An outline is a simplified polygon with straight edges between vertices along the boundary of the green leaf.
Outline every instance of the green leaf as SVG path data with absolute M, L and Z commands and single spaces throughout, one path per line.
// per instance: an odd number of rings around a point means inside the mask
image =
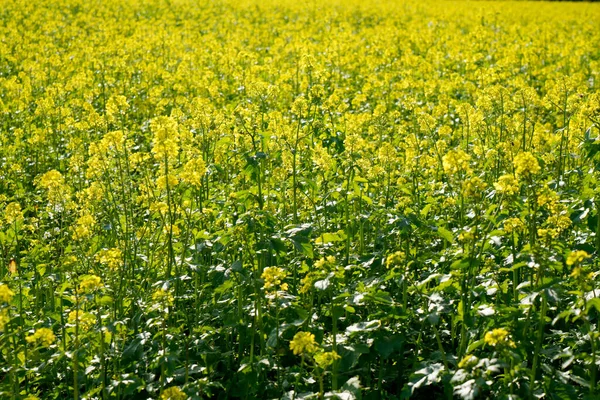
M 442 238 L 451 244 L 454 243 L 453 235 L 452 232 L 442 227 L 437 227 L 437 234 Z

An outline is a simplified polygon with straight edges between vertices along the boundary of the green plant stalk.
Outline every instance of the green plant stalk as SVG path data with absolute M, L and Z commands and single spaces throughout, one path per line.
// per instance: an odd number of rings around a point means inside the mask
M 79 400 L 79 385 L 78 378 L 79 366 L 78 361 L 79 339 L 79 296 L 77 291 L 75 291 L 76 300 L 75 305 L 75 336 L 74 340 L 73 363 L 73 392 L 74 400 Z
M 319 399 L 324 399 L 324 375 L 325 371 L 322 371 L 319 376 Z
M 173 210 L 171 194 L 169 182 L 169 174 L 168 159 L 165 153 L 165 171 L 166 183 L 167 201 L 169 218 L 168 241 L 167 239 L 168 249 L 168 257 L 166 275 L 164 279 L 169 280 L 171 276 L 172 268 L 174 263 L 173 236 Z
M 337 319 L 335 315 L 335 306 L 334 297 L 332 292 L 331 300 L 331 304 L 332 330 L 332 337 L 333 351 L 337 351 Z M 337 362 L 337 360 L 334 360 L 332 364 L 332 388 L 334 391 L 338 389 Z
M 540 316 L 535 348 L 531 372 L 530 381 L 530 397 L 533 398 L 534 391 L 538 365 L 539 363 L 539 357 L 542 345 L 544 334 L 545 318 L 547 310 L 547 303 L 546 296 L 542 293 L 542 302 L 540 312 Z
M 596 250 L 597 254 L 600 254 L 600 200 L 596 200 L 595 204 L 596 208 L 596 235 L 595 240 Z
M 165 388 L 166 370 L 166 316 L 163 316 L 161 323 L 161 329 L 162 333 L 161 342 L 162 353 L 160 370 L 161 368 L 160 387 L 160 393 L 162 394 Z
M 439 331 L 435 325 L 432 325 L 435 334 L 438 347 L 439 350 L 441 354 L 443 363 L 446 369 L 447 369 L 448 371 L 449 367 L 446 354 L 442 344 L 441 337 Z

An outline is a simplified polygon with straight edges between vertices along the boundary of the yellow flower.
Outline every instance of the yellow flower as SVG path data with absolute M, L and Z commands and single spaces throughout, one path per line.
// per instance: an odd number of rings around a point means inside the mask
M 161 288 L 155 291 L 152 296 L 152 299 L 156 302 L 166 305 L 172 305 L 174 301 L 174 297 L 168 291 Z
M 504 228 L 503 226 L 504 231 L 508 234 L 510 234 L 514 232 L 521 232 L 525 230 L 525 225 L 523 221 L 519 218 L 509 218 L 505 220 L 504 221 Z
M 85 293 L 93 292 L 103 287 L 102 283 L 101 278 L 95 275 L 87 275 L 82 278 L 78 288 Z
M 151 124 L 151 127 L 154 134 L 152 151 L 157 161 L 162 162 L 166 159 L 169 160 L 176 158 L 179 151 L 179 142 L 178 125 L 176 120 L 170 117 L 161 116 L 154 119 Z
M 268 267 L 264 269 L 261 277 L 264 281 L 263 288 L 267 291 L 274 291 L 281 290 L 286 291 L 288 288 L 288 283 L 281 282 L 287 277 L 287 272 L 283 269 L 279 267 Z
M 23 216 L 20 204 L 15 202 L 13 202 L 8 204 L 5 208 L 4 213 L 4 218 L 7 224 L 11 225 L 14 223 L 23 219 Z
M 471 368 L 476 365 L 478 361 L 479 361 L 477 357 L 469 354 L 465 356 L 464 356 L 462 360 L 459 362 L 458 367 L 461 369 L 467 369 Z
M 515 343 L 511 341 L 509 337 L 509 333 L 506 329 L 502 328 L 496 328 L 491 331 L 486 333 L 484 337 L 484 342 L 489 345 L 494 347 L 500 345 L 507 345 L 510 347 L 515 347 Z
M 7 303 L 9 303 L 12 299 L 14 295 L 14 293 L 8 286 L 4 284 L 0 284 L 0 301 Z
M 96 318 L 91 313 L 85 312 L 81 310 L 74 310 L 69 313 L 68 318 L 68 322 L 71 324 L 79 323 L 79 327 L 84 330 L 87 330 L 95 324 Z
M 469 198 L 477 198 L 481 196 L 486 188 L 486 184 L 481 178 L 477 177 L 472 177 L 463 182 L 463 191 L 465 196 Z
M 567 265 L 570 266 L 580 264 L 585 260 L 591 256 L 585 251 L 581 250 L 575 250 L 577 251 L 572 251 L 568 256 L 566 262 Z
M 337 352 L 333 351 L 329 352 L 321 352 L 314 355 L 314 359 L 318 366 L 324 369 L 333 364 L 334 361 L 339 359 L 341 358 L 338 354 Z
M 80 240 L 85 239 L 91 236 L 93 228 L 96 222 L 95 218 L 89 214 L 85 214 L 79 218 L 76 222 L 74 229 L 73 238 L 76 240 Z
M 188 397 L 180 388 L 176 387 L 171 387 L 164 390 L 160 397 L 161 400 L 186 400 Z
M 56 338 L 52 330 L 48 328 L 40 328 L 35 331 L 34 334 L 26 337 L 26 341 L 29 343 L 38 343 L 45 347 L 49 347 L 56 339 Z
M 515 157 L 514 162 L 515 172 L 517 176 L 528 176 L 533 175 L 539 173 L 541 169 L 537 160 L 530 152 L 521 152 Z
M 318 350 L 318 346 L 315 341 L 315 337 L 314 334 L 307 332 L 297 332 L 290 344 L 290 350 L 292 350 L 295 355 L 299 355 L 305 353 L 311 354 L 316 352 Z
M 180 176 L 183 181 L 193 186 L 198 187 L 202 186 L 202 180 L 207 170 L 206 165 L 203 159 L 199 157 L 191 160 L 186 163 Z
M 401 251 L 396 251 L 388 256 L 386 260 L 386 267 L 388 268 L 402 264 L 402 263 L 405 258 L 405 253 Z
M 98 254 L 96 254 L 95 259 L 100 263 L 109 267 L 113 271 L 119 268 L 122 264 L 122 253 L 120 249 L 116 248 L 109 249 L 104 249 L 100 250 Z
M 64 178 L 60 172 L 56 170 L 51 170 L 41 176 L 38 182 L 38 186 L 41 187 L 47 191 L 48 201 L 52 204 L 57 204 L 63 202 L 67 197 L 69 189 L 64 182 Z
M 519 183 L 517 179 L 512 175 L 508 174 L 502 176 L 498 178 L 498 181 L 494 185 L 495 189 L 502 194 L 513 195 L 519 193 Z
M 40 186 L 48 190 L 55 188 L 59 188 L 63 185 L 64 179 L 62 175 L 59 171 L 55 170 L 51 170 L 41 176 L 39 183 Z
M 463 151 L 464 150 L 451 150 L 443 156 L 442 161 L 443 166 L 444 170 L 447 174 L 455 174 L 461 172 L 465 172 L 469 170 L 469 166 L 470 156 Z

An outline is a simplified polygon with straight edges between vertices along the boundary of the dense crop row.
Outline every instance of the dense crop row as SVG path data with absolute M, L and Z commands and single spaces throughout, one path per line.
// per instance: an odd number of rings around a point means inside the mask
M 282 1 L 240 2 L 169 0 L 0 1 L 0 398 L 15 399 L 358 398 L 595 398 L 598 393 L 599 335 L 600 159 L 600 6 L 591 4 L 385 2 L 352 0 L 336 3 Z

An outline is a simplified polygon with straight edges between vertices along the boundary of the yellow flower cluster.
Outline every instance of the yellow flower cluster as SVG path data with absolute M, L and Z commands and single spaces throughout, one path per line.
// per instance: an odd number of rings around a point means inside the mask
M 109 249 L 103 249 L 98 252 L 95 257 L 96 261 L 104 265 L 108 266 L 109 269 L 113 271 L 118 269 L 122 265 L 123 261 L 123 256 L 121 250 L 117 248 L 111 248 Z
M 158 288 L 160 289 L 155 290 L 152 296 L 153 301 L 154 301 L 161 304 L 162 305 L 168 306 L 172 305 L 174 301 L 174 297 L 173 296 L 169 291 L 162 288 Z
M 89 238 L 92 235 L 94 226 L 95 226 L 96 222 L 95 218 L 89 214 L 85 214 L 78 218 L 75 225 L 73 229 L 73 238 L 76 240 L 81 240 Z
M 68 320 L 69 324 L 74 325 L 78 323 L 79 327 L 82 331 L 86 331 L 90 329 L 95 323 L 96 319 L 93 314 L 80 310 L 72 310 L 68 315 Z
M 335 351 L 332 351 L 328 352 L 319 352 L 314 355 L 314 359 L 317 365 L 323 369 L 325 369 L 330 366 L 337 360 L 341 358 L 337 352 Z
M 539 173 L 541 169 L 539 165 L 538 161 L 532 153 L 528 152 L 521 152 L 516 156 L 514 160 L 514 164 L 515 172 L 517 176 L 527 177 Z
M 56 339 L 52 329 L 46 328 L 38 328 L 34 333 L 34 334 L 26 337 L 26 341 L 29 343 L 38 343 L 44 347 L 48 347 L 53 344 Z
M 67 200 L 67 195 L 69 191 L 69 187 L 65 184 L 63 175 L 58 171 L 56 170 L 52 170 L 47 172 L 40 177 L 38 182 L 38 186 L 46 190 L 49 203 L 52 205 L 59 205 Z
M 518 193 L 520 186 L 518 181 L 513 175 L 507 174 L 499 177 L 497 182 L 494 183 L 494 187 L 499 193 L 509 195 L 513 195 Z
M 268 292 L 274 292 L 278 290 L 282 290 L 284 291 L 288 290 L 288 284 L 282 281 L 287 277 L 287 272 L 283 269 L 279 267 L 266 267 L 263 271 L 261 277 L 264 281 L 263 288 Z
M 173 386 L 168 388 L 163 391 L 160 397 L 160 400 L 187 400 L 188 396 L 178 387 Z
M 174 118 L 162 116 L 155 118 L 152 122 L 152 130 L 154 134 L 152 151 L 158 162 L 162 162 L 166 160 L 174 160 L 177 156 L 179 152 L 179 138 L 177 121 Z
M 4 219 L 7 225 L 11 225 L 18 221 L 23 220 L 23 215 L 20 204 L 15 202 L 12 202 L 7 205 L 4 210 Z
M 14 293 L 8 286 L 4 284 L 0 284 L 0 302 L 9 303 L 12 299 L 14 295 Z
M 79 290 L 85 293 L 89 293 L 94 292 L 103 287 L 101 278 L 95 275 L 87 275 L 82 277 L 79 285 Z
M 523 221 L 519 218 L 509 218 L 503 221 L 503 230 L 508 234 L 515 233 L 519 233 L 525 230 L 525 225 Z
M 444 171 L 449 175 L 453 175 L 461 172 L 465 172 L 469 170 L 469 166 L 470 156 L 460 149 L 451 150 L 444 155 L 442 159 Z
M 580 250 L 575 250 L 577 251 L 572 251 L 568 256 L 566 260 L 566 264 L 569 266 L 577 265 L 582 263 L 591 256 L 586 251 Z
M 318 349 L 318 345 L 315 341 L 315 335 L 309 332 L 297 332 L 294 337 L 290 343 L 290 350 L 292 350 L 295 355 L 306 354 L 311 354 L 315 353 Z
M 515 343 L 510 339 L 510 334 L 506 329 L 502 328 L 496 328 L 491 331 L 487 332 L 484 337 L 484 342 L 488 345 L 495 347 L 501 345 L 505 345 L 509 347 L 515 347 Z
M 183 181 L 188 183 L 193 186 L 198 187 L 202 186 L 202 180 L 207 170 L 206 165 L 203 159 L 198 157 L 188 161 L 184 166 L 183 170 L 180 176 Z

